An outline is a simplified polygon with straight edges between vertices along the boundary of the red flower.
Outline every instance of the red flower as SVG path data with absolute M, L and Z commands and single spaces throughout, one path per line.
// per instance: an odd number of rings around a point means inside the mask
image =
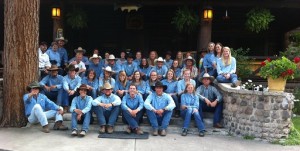
M 294 60 L 295 63 L 299 63 L 300 61 L 300 57 L 295 57 Z
M 288 75 L 291 75 L 295 72 L 291 69 L 289 69 L 286 71 Z
M 265 61 L 261 62 L 261 66 L 265 66 L 267 64 L 264 62 Z
M 283 77 L 284 77 L 289 73 L 285 72 L 282 72 L 281 75 Z
M 269 62 L 271 62 L 271 59 L 269 58 L 265 59 Z

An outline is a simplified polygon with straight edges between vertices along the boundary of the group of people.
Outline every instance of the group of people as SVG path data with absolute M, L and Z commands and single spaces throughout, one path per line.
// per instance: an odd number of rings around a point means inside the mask
M 224 47 L 219 43 L 209 43 L 207 52 L 201 52 L 202 57 L 197 65 L 195 60 L 189 52 L 184 59 L 182 52 L 178 52 L 174 60 L 171 59 L 172 56 L 170 52 L 166 53 L 165 59 L 158 57 L 156 51 L 151 51 L 148 58 L 142 58 L 141 52 L 137 52 L 135 56 L 121 52 L 119 60 L 114 55 L 106 53 L 104 60 L 98 54 L 97 48 L 91 58 L 84 56 L 86 51 L 80 47 L 75 50 L 76 56 L 66 63 L 60 55 L 59 50 L 66 50 L 62 47 L 56 50 L 60 60 L 52 61 L 51 55 L 48 56 L 50 63 L 46 63 L 47 59 L 45 59 L 48 51 L 53 51 L 53 44 L 48 50 L 44 43 L 41 43 L 39 52 L 44 55 L 40 61 L 41 77 L 41 81 L 29 84 L 28 89 L 28 93 L 24 95 L 25 112 L 30 123 L 40 123 L 43 127 L 43 132 L 49 132 L 47 118 L 55 117 L 55 124 L 54 129 L 59 130 L 64 130 L 68 129 L 63 124 L 62 114 L 67 111 L 72 112 L 72 126 L 71 124 L 72 135 L 76 135 L 85 136 L 88 131 L 90 122 L 93 118 L 91 114 L 95 113 L 98 121 L 100 133 L 113 133 L 116 121 L 121 111 L 123 120 L 128 126 L 125 132 L 129 133 L 144 134 L 139 125 L 142 121 L 142 117 L 146 114 L 153 129 L 152 135 L 157 136 L 157 135 L 166 136 L 169 123 L 172 116 L 178 117 L 181 116 L 184 120 L 182 135 L 186 137 L 191 119 L 193 116 L 199 131 L 199 136 L 205 136 L 205 126 L 203 122 L 203 111 L 210 111 L 214 112 L 213 126 L 219 129 L 223 127 L 221 123 L 223 106 L 222 101 L 222 96 L 215 87 L 211 85 L 215 78 L 219 82 L 232 83 L 232 87 L 238 86 L 239 82 L 235 73 L 236 69 L 236 60 L 231 55 L 229 47 Z M 67 41 L 63 37 L 57 39 L 57 43 L 64 43 Z M 83 123 L 82 128 L 78 132 L 77 123 Z M 66 67 L 65 70 L 61 70 L 64 63 Z M 67 72 L 66 76 L 63 72 Z

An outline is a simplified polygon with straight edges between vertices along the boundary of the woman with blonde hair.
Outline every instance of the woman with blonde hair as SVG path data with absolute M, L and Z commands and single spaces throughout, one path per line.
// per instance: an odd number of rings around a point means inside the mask
M 183 67 L 184 59 L 182 52 L 183 51 L 178 51 L 176 56 L 176 60 L 178 60 L 178 64 L 179 68 L 182 68 Z
M 114 89 L 116 95 L 117 95 L 122 99 L 124 95 L 125 95 L 128 90 L 129 84 L 129 80 L 128 82 L 127 77 L 125 71 L 120 71 L 118 75 L 118 79 L 116 81 Z
M 205 128 L 201 115 L 198 110 L 199 108 L 199 98 L 195 93 L 195 89 L 194 85 L 189 83 L 189 84 L 186 85 L 184 92 L 181 96 L 181 116 L 184 120 L 182 135 L 182 136 L 186 136 L 188 131 L 189 126 L 191 121 L 192 115 L 193 115 L 196 124 L 198 128 L 199 134 L 200 137 L 204 137 L 205 133 Z
M 155 65 L 155 61 L 158 57 L 158 56 L 157 52 L 153 50 L 153 52 L 152 50 L 149 54 L 149 58 L 147 60 L 150 67 L 154 67 Z
M 217 77 L 217 81 L 221 83 L 232 83 L 231 87 L 236 87 L 240 85 L 240 81 L 238 79 L 237 75 L 235 74 L 236 72 L 236 60 L 235 58 L 231 56 L 231 52 L 230 48 L 226 46 L 227 47 L 223 47 L 223 53 L 221 59 L 218 60 L 217 65 L 217 71 L 218 75 Z

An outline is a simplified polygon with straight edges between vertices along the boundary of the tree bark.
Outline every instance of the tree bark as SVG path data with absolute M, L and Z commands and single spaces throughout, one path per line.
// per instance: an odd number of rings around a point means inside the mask
M 39 26 L 39 18 L 40 0 L 4 0 L 4 60 L 4 75 L 3 92 L 4 96 L 3 105 L 3 113 L 0 126 L 3 127 L 20 127 L 26 125 L 27 120 L 25 116 L 24 109 L 23 96 L 26 92 L 26 86 L 31 82 L 38 79 L 38 52 Z

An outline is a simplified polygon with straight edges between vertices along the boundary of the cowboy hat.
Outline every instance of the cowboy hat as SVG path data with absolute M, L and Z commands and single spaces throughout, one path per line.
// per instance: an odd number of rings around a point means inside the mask
M 98 54 L 93 54 L 93 56 L 89 58 L 89 60 L 96 59 L 97 58 L 102 59 L 102 57 L 97 55 Z
M 78 49 L 74 49 L 74 51 L 75 53 L 80 52 L 86 53 L 86 50 L 81 47 L 76 48 Z
M 113 54 L 110 54 L 107 60 L 117 60 Z
M 113 88 L 110 83 L 106 82 L 105 82 L 103 86 L 100 88 L 102 92 L 102 90 L 109 90 L 113 89 Z
M 65 42 L 66 43 L 69 41 L 63 37 L 60 37 L 55 39 L 57 41 L 61 40 Z
M 155 90 L 155 88 L 158 87 L 163 87 L 163 91 L 165 91 L 167 89 L 167 85 L 163 85 L 162 82 L 158 81 L 157 81 L 154 86 L 151 86 L 151 88 L 154 92 Z
M 41 87 L 40 84 L 36 81 L 35 81 L 31 83 L 27 86 L 26 90 L 27 88 L 27 91 L 29 91 L 34 88 L 39 88 L 41 91 Z
M 105 71 L 109 72 L 114 73 L 114 72 L 110 66 L 108 66 L 104 68 L 101 68 Z
M 72 64 L 70 65 L 66 68 L 66 71 L 73 71 L 78 72 L 79 70 L 79 68 L 77 68 L 73 65 Z
M 51 66 L 49 69 L 46 70 L 51 71 L 57 71 L 61 68 L 58 68 L 58 66 L 54 64 L 52 65 Z
M 155 63 L 158 62 L 164 62 L 164 59 L 161 57 L 157 58 L 159 59 L 155 59 L 154 63 L 155 61 Z
M 203 79 L 206 78 L 210 79 L 211 83 L 214 79 L 214 77 L 209 75 L 208 73 L 204 73 L 203 77 L 200 77 L 199 80 L 201 83 Z
M 193 65 L 195 63 L 195 59 L 194 61 L 193 57 L 189 56 L 188 57 L 184 59 L 185 64 L 187 60 L 191 60 Z
M 81 84 L 79 88 L 77 88 L 77 90 L 78 94 L 80 90 L 84 90 L 88 91 L 88 88 L 86 84 Z

